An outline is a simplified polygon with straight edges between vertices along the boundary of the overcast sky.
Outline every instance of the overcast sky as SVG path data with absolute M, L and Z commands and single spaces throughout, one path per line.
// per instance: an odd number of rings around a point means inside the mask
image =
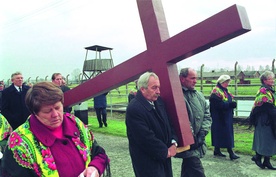
M 146 45 L 137 7 L 136 0 L 69 0 L 65 1 L 61 0 L 50 1 L 24 0 L 26 1 L 13 0 L 2 2 L 0 8 L 0 80 L 4 79 L 6 82 L 15 71 L 21 71 L 26 79 L 30 77 L 34 80 L 38 75 L 40 79 L 49 76 L 49 79 L 53 72 L 60 72 L 65 76 L 69 74 L 72 75 L 73 70 L 78 69 L 81 71 L 85 58 L 86 50 L 83 48 L 94 45 L 100 45 L 113 48 L 112 53 L 114 64 L 117 65 L 146 50 Z M 170 35 L 173 36 L 178 33 L 235 4 L 245 7 L 249 18 L 252 31 L 224 43 L 201 53 L 191 57 L 178 63 L 178 67 L 191 66 L 197 69 L 203 64 L 208 68 L 222 68 L 233 69 L 236 60 L 245 70 L 247 66 L 254 66 L 256 70 L 261 65 L 267 65 L 271 66 L 272 61 L 276 56 L 276 12 L 275 14 L 276 0 L 270 0 L 263 1 L 253 0 L 197 0 L 193 1 L 181 0 L 162 0 Z M 94 58 L 94 53 L 90 52 L 91 58 Z

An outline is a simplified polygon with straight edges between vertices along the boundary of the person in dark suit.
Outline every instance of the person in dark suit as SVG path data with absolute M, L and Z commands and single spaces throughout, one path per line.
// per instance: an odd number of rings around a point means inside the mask
M 30 114 L 30 113 L 25 104 L 25 97 L 27 92 L 30 87 L 24 84 L 23 83 L 23 77 L 22 73 L 18 72 L 11 74 L 11 79 L 12 83 L 10 86 L 3 90 L 2 95 L 2 101 L 1 112 L 7 120 L 13 129 L 14 130 L 19 126 L 25 122 Z
M 52 75 L 52 79 L 51 77 L 53 83 L 60 87 L 60 88 L 63 92 L 63 93 L 71 89 L 66 85 L 66 83 L 64 77 L 60 74 L 62 73 L 53 73 Z M 72 107 L 64 107 L 64 112 L 70 113 L 72 111 Z
M 103 125 L 106 127 L 107 127 L 107 110 L 106 112 L 107 103 L 106 94 L 107 96 L 108 92 L 105 93 L 98 96 L 94 97 L 94 108 L 96 112 L 97 118 L 99 125 L 100 129 Z
M 0 81 L 0 113 L 1 111 L 1 107 L 2 103 L 1 105 L 2 99 L 2 91 L 4 90 L 5 86 L 4 85 L 4 81 Z
M 129 150 L 132 162 L 134 172 L 136 177 L 172 177 L 173 175 L 171 163 L 171 157 L 176 156 L 177 142 L 177 137 L 176 137 L 170 122 L 171 122 L 166 112 L 164 103 L 160 97 L 160 84 L 158 76 L 155 73 L 147 72 L 140 76 L 138 83 L 138 91 L 135 97 L 127 106 L 126 115 L 127 136 L 129 141 Z
M 135 80 L 134 82 L 135 84 L 135 88 L 130 91 L 128 97 L 128 102 L 129 102 L 136 96 L 137 92 L 137 81 L 139 80 Z

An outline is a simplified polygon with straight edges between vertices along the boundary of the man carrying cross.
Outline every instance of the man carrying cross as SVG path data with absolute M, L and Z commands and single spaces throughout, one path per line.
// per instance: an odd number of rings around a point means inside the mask
M 195 85 L 197 82 L 197 74 L 195 70 L 191 68 L 183 68 L 180 72 L 179 78 L 181 83 L 186 105 L 186 108 L 188 113 L 190 124 L 192 131 L 195 143 L 191 145 L 190 150 L 180 153 L 175 156 L 183 158 L 181 174 L 181 177 L 189 177 L 193 176 L 200 177 L 205 177 L 204 170 L 200 158 L 204 156 L 206 152 L 207 148 L 205 141 L 205 137 L 208 133 L 211 125 L 211 119 L 209 111 L 209 106 L 206 101 L 202 93 L 195 90 Z
M 164 103 L 159 96 L 160 94 L 160 84 L 158 76 L 154 73 L 150 72 L 146 72 L 139 77 L 138 84 L 138 91 L 135 97 L 128 105 L 126 113 L 126 118 L 127 134 L 129 142 L 129 150 L 135 175 L 137 177 L 172 177 L 171 157 L 175 156 L 177 145 L 176 141 L 177 139 L 175 135 L 168 116 L 166 112 Z

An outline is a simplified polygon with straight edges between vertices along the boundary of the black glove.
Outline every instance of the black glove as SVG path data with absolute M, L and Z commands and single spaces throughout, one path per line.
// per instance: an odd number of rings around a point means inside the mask
M 230 108 L 236 108 L 237 107 L 237 103 L 235 102 L 230 102 L 229 105 Z
M 198 148 L 198 145 L 196 136 L 192 136 L 194 137 L 194 144 L 190 145 L 190 150 L 194 150 Z
M 197 137 L 197 141 L 198 147 L 202 146 L 205 140 L 205 134 L 201 133 L 199 133 Z
M 198 147 L 200 147 L 204 144 L 205 140 L 206 133 L 204 131 L 200 131 L 197 135 Z
M 205 139 L 206 133 L 204 131 L 200 131 L 197 135 L 198 136 L 194 136 L 194 139 L 195 143 L 190 146 L 190 149 L 193 150 L 197 149 L 203 145 L 205 141 Z

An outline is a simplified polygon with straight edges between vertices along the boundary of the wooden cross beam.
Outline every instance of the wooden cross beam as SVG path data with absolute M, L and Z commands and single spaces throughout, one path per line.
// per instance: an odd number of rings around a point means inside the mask
M 111 90 L 128 83 L 138 78 L 143 73 L 147 71 L 153 71 L 158 75 L 161 83 L 161 95 L 165 102 L 169 114 L 172 119 L 174 127 L 178 136 L 180 146 L 186 146 L 194 143 L 193 140 L 183 95 L 178 75 L 176 63 L 189 57 L 247 32 L 251 30 L 245 9 L 242 7 L 234 5 L 191 27 L 170 38 L 161 1 L 162 0 L 137 0 L 138 7 L 146 41 L 147 46 L 147 50 L 118 65 L 65 93 L 65 106 L 73 105 L 89 99 L 107 91 Z

